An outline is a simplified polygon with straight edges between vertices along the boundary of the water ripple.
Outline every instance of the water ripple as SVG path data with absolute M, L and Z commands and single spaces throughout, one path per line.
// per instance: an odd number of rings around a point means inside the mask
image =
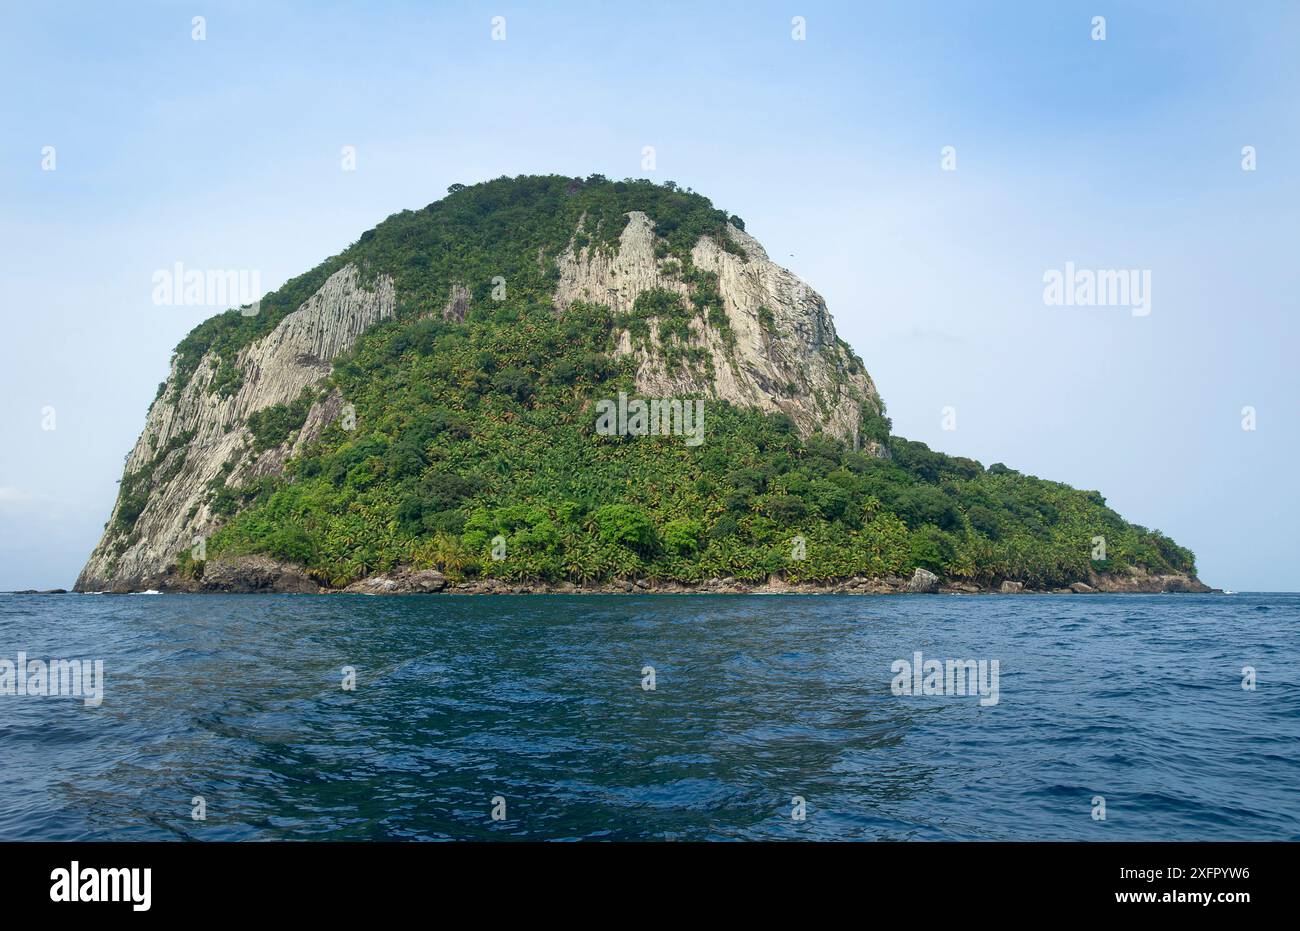
M 0 696 L 0 839 L 95 839 L 1294 839 L 1300 836 L 1300 664 L 1297 655 L 1300 596 L 1250 595 L 927 598 L 797 597 L 186 597 L 0 596 L 0 658 L 102 658 L 107 692 L 98 709 L 71 697 Z M 894 696 L 891 663 L 919 651 L 927 658 L 999 660 L 999 702 L 982 708 L 976 696 Z M 356 690 L 341 688 L 346 665 L 356 668 Z M 207 805 L 206 821 L 190 818 L 196 795 Z M 1242 689 L 1244 667 L 1255 668 L 1256 689 Z M 644 666 L 655 669 L 655 689 L 642 688 Z M 1093 819 L 1097 796 L 1105 799 L 1106 820 Z M 491 819 L 498 798 L 505 800 L 505 820 Z M 805 820 L 790 817 L 802 799 Z

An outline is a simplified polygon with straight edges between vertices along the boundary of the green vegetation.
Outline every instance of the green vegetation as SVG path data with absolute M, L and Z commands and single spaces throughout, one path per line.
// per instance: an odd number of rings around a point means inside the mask
M 611 355 L 622 329 L 637 343 L 650 339 L 655 318 L 661 350 L 688 364 L 691 319 L 725 325 L 716 278 L 693 267 L 689 252 L 703 234 L 737 250 L 723 231 L 728 216 L 695 193 L 641 181 L 614 182 L 594 177 L 504 179 L 456 189 L 435 205 L 394 215 L 343 253 L 264 299 L 259 317 L 224 314 L 198 327 L 178 348 L 182 370 L 211 349 L 225 360 L 270 328 L 345 262 L 356 261 L 366 274 L 391 273 L 397 286 L 398 314 L 368 331 L 328 380 L 357 409 L 354 431 L 335 423 L 279 476 L 240 489 L 227 486 L 228 470 L 211 484 L 211 504 L 227 521 L 208 543 L 209 554 L 260 553 L 303 564 L 321 582 L 336 586 L 401 566 L 441 569 L 451 575 L 582 582 L 635 577 L 693 582 L 716 576 L 760 581 L 775 572 L 807 581 L 907 573 L 923 565 L 950 579 L 989 584 L 1013 578 L 1034 586 L 1058 586 L 1086 578 L 1089 568 L 1194 572 L 1193 555 L 1159 533 L 1124 522 L 1099 495 L 942 453 L 891 435 L 889 419 L 865 403 L 859 439 L 888 448 L 888 457 L 872 456 L 819 434 L 802 441 L 789 418 L 706 401 L 705 442 L 690 448 L 678 437 L 610 437 L 595 435 L 593 401 L 634 391 L 631 363 Z M 670 291 L 646 291 L 627 316 L 616 319 L 605 305 L 577 302 L 559 317 L 550 308 L 560 257 L 583 218 L 576 245 L 613 250 L 630 210 L 643 210 L 656 221 L 660 253 L 689 288 L 689 299 Z M 249 424 L 258 451 L 285 441 L 303 422 L 311 396 L 258 413 Z M 465 322 L 444 321 L 439 314 L 453 283 L 465 283 L 473 295 Z M 143 469 L 123 482 L 124 505 L 150 484 Z M 1093 537 L 1105 536 L 1108 562 L 1090 564 Z M 506 301 L 491 300 L 492 278 L 501 275 L 509 284 Z M 791 559 L 796 535 L 804 540 L 805 559 Z M 505 559 L 492 558 L 497 537 L 504 539 Z M 761 308 L 762 327 L 775 327 L 770 309 Z
M 251 414 L 246 424 L 253 435 L 253 448 L 258 453 L 282 443 L 295 431 L 301 427 L 313 402 L 313 393 L 308 389 L 304 389 L 297 400 L 290 404 L 277 404 Z

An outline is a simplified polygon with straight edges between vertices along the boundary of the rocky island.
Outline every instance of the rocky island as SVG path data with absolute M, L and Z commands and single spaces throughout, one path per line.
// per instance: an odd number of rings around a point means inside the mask
M 105 532 L 76 583 L 76 591 L 303 592 L 981 592 L 1203 591 L 1192 553 L 1157 531 L 1127 523 L 1098 494 L 930 449 L 892 434 L 884 405 L 861 359 L 839 338 L 823 298 L 772 260 L 740 220 L 689 189 L 595 176 L 503 178 L 471 186 L 454 185 L 442 201 L 392 216 L 335 256 L 250 306 L 211 317 L 180 342 L 126 466 Z M 597 412 L 618 406 L 617 430 L 601 429 Z

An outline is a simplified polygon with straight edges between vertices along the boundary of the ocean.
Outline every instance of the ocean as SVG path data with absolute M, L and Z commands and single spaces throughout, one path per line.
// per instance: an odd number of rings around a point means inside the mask
M 1300 595 L 1243 593 L 1234 595 L 926 596 L 369 596 L 0 595 L 0 795 L 0 840 L 875 839 L 1300 840 Z M 84 660 L 83 693 L 58 693 L 32 663 Z M 102 702 L 87 694 L 95 660 L 102 661 Z

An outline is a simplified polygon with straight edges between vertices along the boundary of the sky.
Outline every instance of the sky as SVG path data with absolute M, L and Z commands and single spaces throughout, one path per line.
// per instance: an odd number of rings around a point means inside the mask
M 448 185 L 534 172 L 675 180 L 741 217 L 771 255 L 823 294 L 841 335 L 860 354 L 886 402 L 897 433 L 938 449 L 1101 492 L 1126 519 L 1164 531 L 1196 553 L 1202 580 L 1232 590 L 1300 591 L 1296 324 L 1300 65 L 1300 3 L 1163 2 L 653 3 L 5 3 L 0 10 L 0 323 L 0 589 L 70 587 L 109 518 L 123 466 L 178 340 L 221 307 L 157 306 L 153 272 L 174 267 L 257 270 L 267 291 L 340 251 L 388 215 L 440 199 Z M 1054 305 L 1045 301 L 1045 274 L 1072 268 L 1149 273 L 1150 307 Z M 355 147 L 355 170 L 343 170 L 343 147 Z

